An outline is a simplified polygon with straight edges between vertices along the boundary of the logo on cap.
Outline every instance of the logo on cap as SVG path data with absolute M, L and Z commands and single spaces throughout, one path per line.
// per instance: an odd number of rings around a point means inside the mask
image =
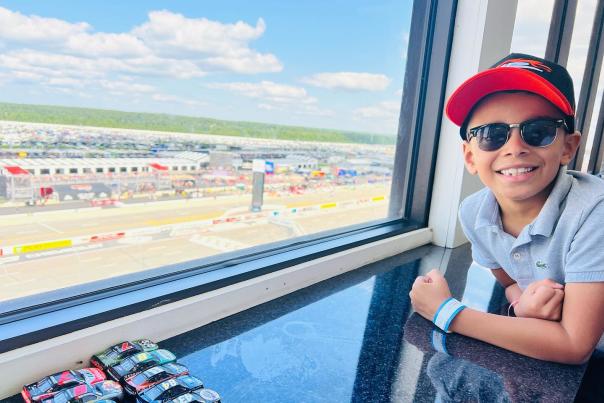
M 509 59 L 495 67 L 511 67 L 527 69 L 538 71 L 542 73 L 545 72 L 552 72 L 551 68 L 541 62 L 536 60 L 526 59 Z

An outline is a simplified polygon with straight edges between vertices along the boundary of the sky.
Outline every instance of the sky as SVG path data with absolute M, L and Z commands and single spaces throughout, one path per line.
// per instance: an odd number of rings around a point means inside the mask
M 0 102 L 73 106 L 174 114 L 388 134 L 396 134 L 403 84 L 412 0 L 249 1 L 154 1 L 100 1 L 0 0 Z

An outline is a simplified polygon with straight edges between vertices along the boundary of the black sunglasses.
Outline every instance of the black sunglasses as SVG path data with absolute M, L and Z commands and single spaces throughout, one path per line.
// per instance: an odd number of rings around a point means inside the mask
M 492 123 L 479 126 L 469 129 L 466 137 L 468 142 L 474 137 L 476 137 L 480 149 L 484 151 L 494 151 L 502 147 L 510 138 L 511 129 L 516 127 L 520 129 L 520 134 L 523 140 L 527 145 L 535 147 L 545 147 L 550 145 L 555 141 L 559 127 L 564 126 L 567 132 L 570 132 L 564 119 L 536 118 L 520 123 L 515 124 L 497 123 Z

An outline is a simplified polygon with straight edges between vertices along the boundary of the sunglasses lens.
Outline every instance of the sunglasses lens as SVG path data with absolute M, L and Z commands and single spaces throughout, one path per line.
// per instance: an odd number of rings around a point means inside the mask
M 480 128 L 476 134 L 477 139 L 479 148 L 484 151 L 493 151 L 498 149 L 503 146 L 506 142 L 508 138 L 508 131 L 509 129 L 507 125 L 494 123 L 486 125 Z
M 545 120 L 537 120 L 524 124 L 522 130 L 522 136 L 524 140 L 529 146 L 542 147 L 550 145 L 555 140 L 557 132 L 557 126 L 555 121 Z

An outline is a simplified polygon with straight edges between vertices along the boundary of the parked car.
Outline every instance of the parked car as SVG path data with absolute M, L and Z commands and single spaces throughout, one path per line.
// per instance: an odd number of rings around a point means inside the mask
M 147 339 L 141 339 L 130 342 L 126 341 L 114 345 L 101 352 L 96 354 L 91 357 L 91 364 L 100 369 L 105 371 L 109 367 L 117 364 L 127 357 L 143 352 L 153 351 L 158 349 L 158 345 L 155 343 Z
M 210 389 L 200 389 L 194 392 L 183 394 L 172 400 L 168 403 L 187 403 L 191 402 L 210 403 L 221 403 L 220 397 L 218 393 Z
M 106 380 L 105 374 L 100 370 L 96 368 L 87 368 L 75 371 L 71 370 L 58 372 L 43 378 L 37 382 L 25 385 L 22 390 L 21 395 L 27 403 L 35 402 L 52 397 L 59 391 L 83 384 L 93 385 Z
M 141 372 L 151 367 L 176 361 L 175 355 L 167 350 L 159 349 L 151 351 L 140 353 L 128 357 L 124 359 L 119 363 L 109 367 L 106 372 L 111 379 L 121 382 L 125 376 Z
M 187 375 L 189 372 L 186 366 L 176 363 L 168 363 L 166 364 L 152 367 L 140 373 L 125 376 L 122 384 L 126 392 L 132 395 L 136 395 L 142 391 L 151 387 L 161 382 L 184 375 Z
M 138 403 L 165 402 L 173 400 L 179 396 L 196 391 L 196 390 L 203 389 L 203 382 L 197 378 L 189 375 L 185 375 L 162 382 L 142 392 L 135 398 Z
M 82 384 L 58 392 L 53 396 L 47 399 L 41 400 L 40 403 L 67 403 L 69 402 L 82 403 L 96 402 L 101 403 L 102 400 L 105 403 L 121 401 L 123 397 L 123 390 L 120 384 L 113 381 L 107 380 L 102 382 L 96 383 L 94 385 Z

